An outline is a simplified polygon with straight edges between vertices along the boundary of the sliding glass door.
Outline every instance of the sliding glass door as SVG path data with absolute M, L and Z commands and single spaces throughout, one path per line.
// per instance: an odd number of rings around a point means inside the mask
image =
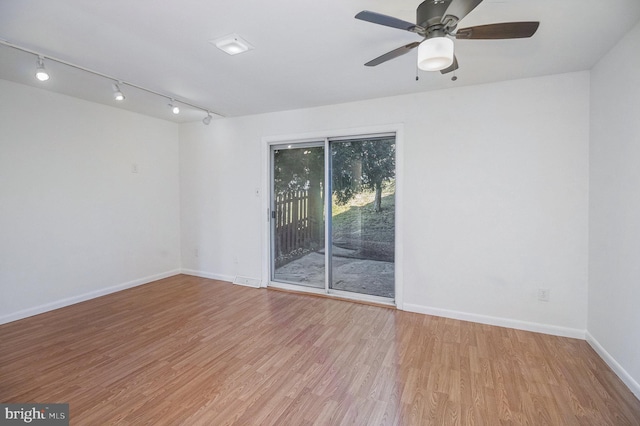
M 271 147 L 271 282 L 313 287 L 322 292 L 393 301 L 395 294 L 394 267 L 395 253 L 395 134 L 333 139 L 309 143 L 275 145 Z
M 324 141 L 319 143 L 276 146 L 272 147 L 272 171 L 273 175 L 272 192 L 272 280 L 325 289 L 325 277 L 326 273 L 324 249 L 325 245 L 324 192 L 325 166 Z
M 331 141 L 331 178 L 332 182 L 331 211 L 331 289 L 347 291 L 394 299 L 395 215 L 395 137 L 390 137 Z

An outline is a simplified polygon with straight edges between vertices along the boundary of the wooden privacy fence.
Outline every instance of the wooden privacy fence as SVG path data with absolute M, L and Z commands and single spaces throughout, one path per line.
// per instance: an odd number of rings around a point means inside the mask
M 311 231 L 309 204 L 309 193 L 305 190 L 299 190 L 276 195 L 275 206 L 276 218 L 275 216 L 276 256 L 279 257 L 286 256 L 298 249 L 302 249 L 306 248 L 310 245 L 312 236 Z

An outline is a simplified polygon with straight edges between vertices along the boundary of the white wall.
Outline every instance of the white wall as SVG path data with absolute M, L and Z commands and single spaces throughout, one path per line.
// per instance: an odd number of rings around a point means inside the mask
M 178 125 L 172 123 L 22 85 L 0 79 L 0 323 L 13 320 L 177 272 L 180 266 Z M 131 173 L 134 162 L 138 167 L 138 174 Z
M 242 128 L 243 119 L 230 120 L 213 120 L 210 126 L 204 126 L 200 123 L 180 126 L 180 169 L 182 238 L 189 243 L 182 245 L 182 269 L 198 271 L 211 277 L 232 281 L 235 275 L 247 275 L 260 278 L 262 208 L 260 198 L 255 196 L 254 190 L 260 186 L 260 146 L 255 141 L 260 139 L 259 129 Z M 248 131 L 254 143 L 243 143 Z M 226 143 L 209 143 L 213 137 Z
M 590 233 L 589 306 L 588 328 L 592 342 L 603 356 L 640 398 L 640 114 L 640 23 L 592 69 L 591 90 L 590 194 Z
M 589 72 L 581 72 L 315 108 L 219 120 L 206 127 L 198 123 L 180 126 L 182 243 L 183 268 L 191 273 L 224 278 L 239 274 L 260 279 L 262 256 L 266 251 L 261 240 L 265 218 L 264 204 L 253 192 L 262 186 L 261 139 L 265 137 L 400 123 L 404 123 L 404 208 L 403 263 L 405 309 L 584 338 L 587 316 Z M 550 288 L 551 302 L 537 301 L 537 288 Z

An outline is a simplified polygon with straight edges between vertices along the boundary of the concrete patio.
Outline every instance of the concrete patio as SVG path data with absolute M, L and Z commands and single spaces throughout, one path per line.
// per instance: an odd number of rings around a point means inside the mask
M 394 298 L 394 262 L 389 262 L 347 257 L 349 250 L 333 247 L 333 289 L 361 293 L 383 297 Z M 324 288 L 325 272 L 325 257 L 323 252 L 313 252 L 276 269 L 275 274 L 275 280 L 297 283 L 302 285 L 320 288 Z

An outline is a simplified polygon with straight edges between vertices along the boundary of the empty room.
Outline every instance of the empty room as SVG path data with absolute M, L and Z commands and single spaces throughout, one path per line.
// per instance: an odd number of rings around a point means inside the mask
M 591 1 L 450 0 L 404 1 L 155 1 L 2 0 L 0 10 L 0 424 L 145 425 L 640 425 L 640 22 L 640 2 L 635 0 Z

